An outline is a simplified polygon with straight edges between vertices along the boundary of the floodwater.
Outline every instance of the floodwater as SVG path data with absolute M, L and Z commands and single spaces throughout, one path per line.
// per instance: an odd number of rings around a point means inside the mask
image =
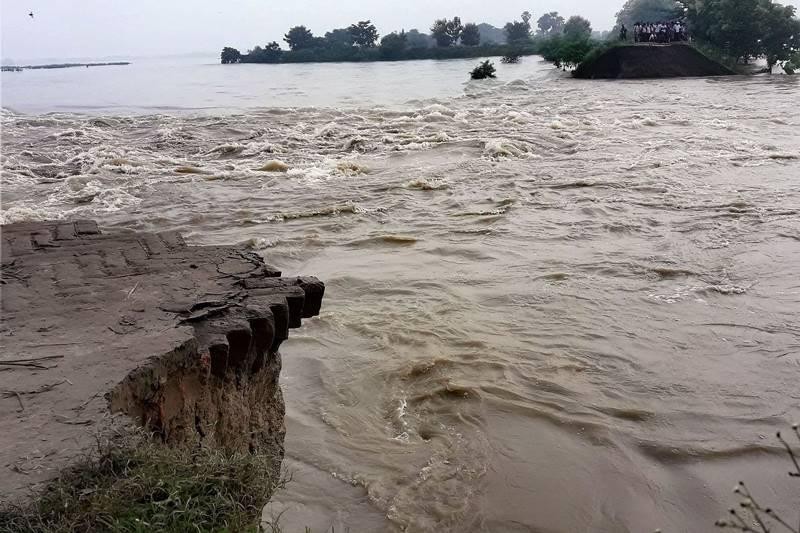
M 135 67 L 3 74 L 3 221 L 92 216 L 108 227 L 184 231 L 191 243 L 246 243 L 287 274 L 314 274 L 327 283 L 323 312 L 284 343 L 282 383 L 287 403 L 287 461 L 294 479 L 265 510 L 266 517 L 281 513 L 285 530 L 388 531 L 707 532 L 736 500 L 730 489 L 741 478 L 762 500 L 794 517 L 799 487 L 773 434 L 800 418 L 800 78 L 768 77 L 611 82 L 573 81 L 531 57 L 519 65 L 504 65 L 497 81 L 465 82 L 472 61 L 350 65 L 248 66 L 184 65 L 181 77 L 166 66 Z M 272 159 L 286 163 L 288 172 L 260 171 Z M 170 87 L 155 87 L 159 67 Z

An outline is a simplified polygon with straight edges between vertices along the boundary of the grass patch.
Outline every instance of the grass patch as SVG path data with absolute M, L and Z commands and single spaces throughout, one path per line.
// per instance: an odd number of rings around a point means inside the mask
M 169 448 L 144 435 L 99 445 L 96 453 L 64 472 L 25 504 L 0 503 L 0 531 L 11 531 L 20 533 L 135 532 L 258 532 L 262 508 L 276 488 L 282 483 L 278 458 L 244 453 L 226 453 L 205 448 Z
M 742 65 L 738 64 L 734 58 L 728 55 L 721 49 L 709 43 L 697 40 L 693 40 L 690 45 L 708 58 L 721 64 L 733 71 L 740 74 L 745 73 Z

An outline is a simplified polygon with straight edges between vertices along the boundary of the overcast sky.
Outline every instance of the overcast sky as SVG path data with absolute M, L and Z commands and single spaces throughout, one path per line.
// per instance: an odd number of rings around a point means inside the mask
M 161 55 L 217 51 L 227 44 L 243 50 L 274 40 L 280 41 L 289 26 L 304 24 L 316 34 L 360 20 L 371 19 L 382 34 L 395 30 L 417 28 L 425 30 L 435 18 L 460 16 L 462 21 L 487 22 L 500 27 L 527 9 L 536 17 L 547 11 L 557 10 L 563 15 L 581 14 L 591 21 L 596 30 L 611 29 L 615 13 L 625 0 L 302 0 L 288 1 L 266 0 L 0 0 L 2 57 L 15 60 L 49 58 Z

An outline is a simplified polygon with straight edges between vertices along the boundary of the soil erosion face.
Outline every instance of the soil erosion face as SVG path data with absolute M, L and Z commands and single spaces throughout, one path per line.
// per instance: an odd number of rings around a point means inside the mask
M 672 45 L 635 45 L 614 47 L 597 56 L 582 63 L 574 72 L 576 77 L 591 79 L 618 79 L 694 77 L 733 75 L 737 73 L 707 57 L 692 46 L 681 44 Z
M 159 435 L 170 445 L 200 443 L 229 450 L 270 453 L 279 467 L 285 433 L 283 400 L 278 381 L 281 365 L 278 348 L 302 319 L 318 315 L 325 286 L 314 278 L 284 278 L 254 254 L 239 247 L 191 247 L 175 232 L 154 234 L 136 233 L 101 234 L 94 221 L 11 224 L 2 228 L 3 320 L 0 342 L 0 373 L 4 382 L 0 413 L 0 461 L 9 471 L 0 478 L 0 494 L 10 498 L 55 475 L 87 451 L 116 420 L 110 413 L 123 413 Z

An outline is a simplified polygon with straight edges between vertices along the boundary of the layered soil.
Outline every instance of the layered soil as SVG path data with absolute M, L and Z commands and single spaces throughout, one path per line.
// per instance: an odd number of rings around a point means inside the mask
M 318 315 L 325 286 L 314 278 L 285 278 L 254 254 L 240 247 L 188 247 L 178 233 L 102 233 L 93 221 L 27 223 L 2 226 L 2 328 L 0 332 L 0 464 L 0 496 L 9 500 L 34 489 L 80 459 L 97 444 L 97 438 L 132 420 L 168 445 L 201 445 L 231 452 L 263 453 L 276 458 L 276 469 L 283 455 L 284 405 L 278 379 L 282 367 L 278 347 L 288 336 L 288 328 L 300 327 L 301 319 Z

